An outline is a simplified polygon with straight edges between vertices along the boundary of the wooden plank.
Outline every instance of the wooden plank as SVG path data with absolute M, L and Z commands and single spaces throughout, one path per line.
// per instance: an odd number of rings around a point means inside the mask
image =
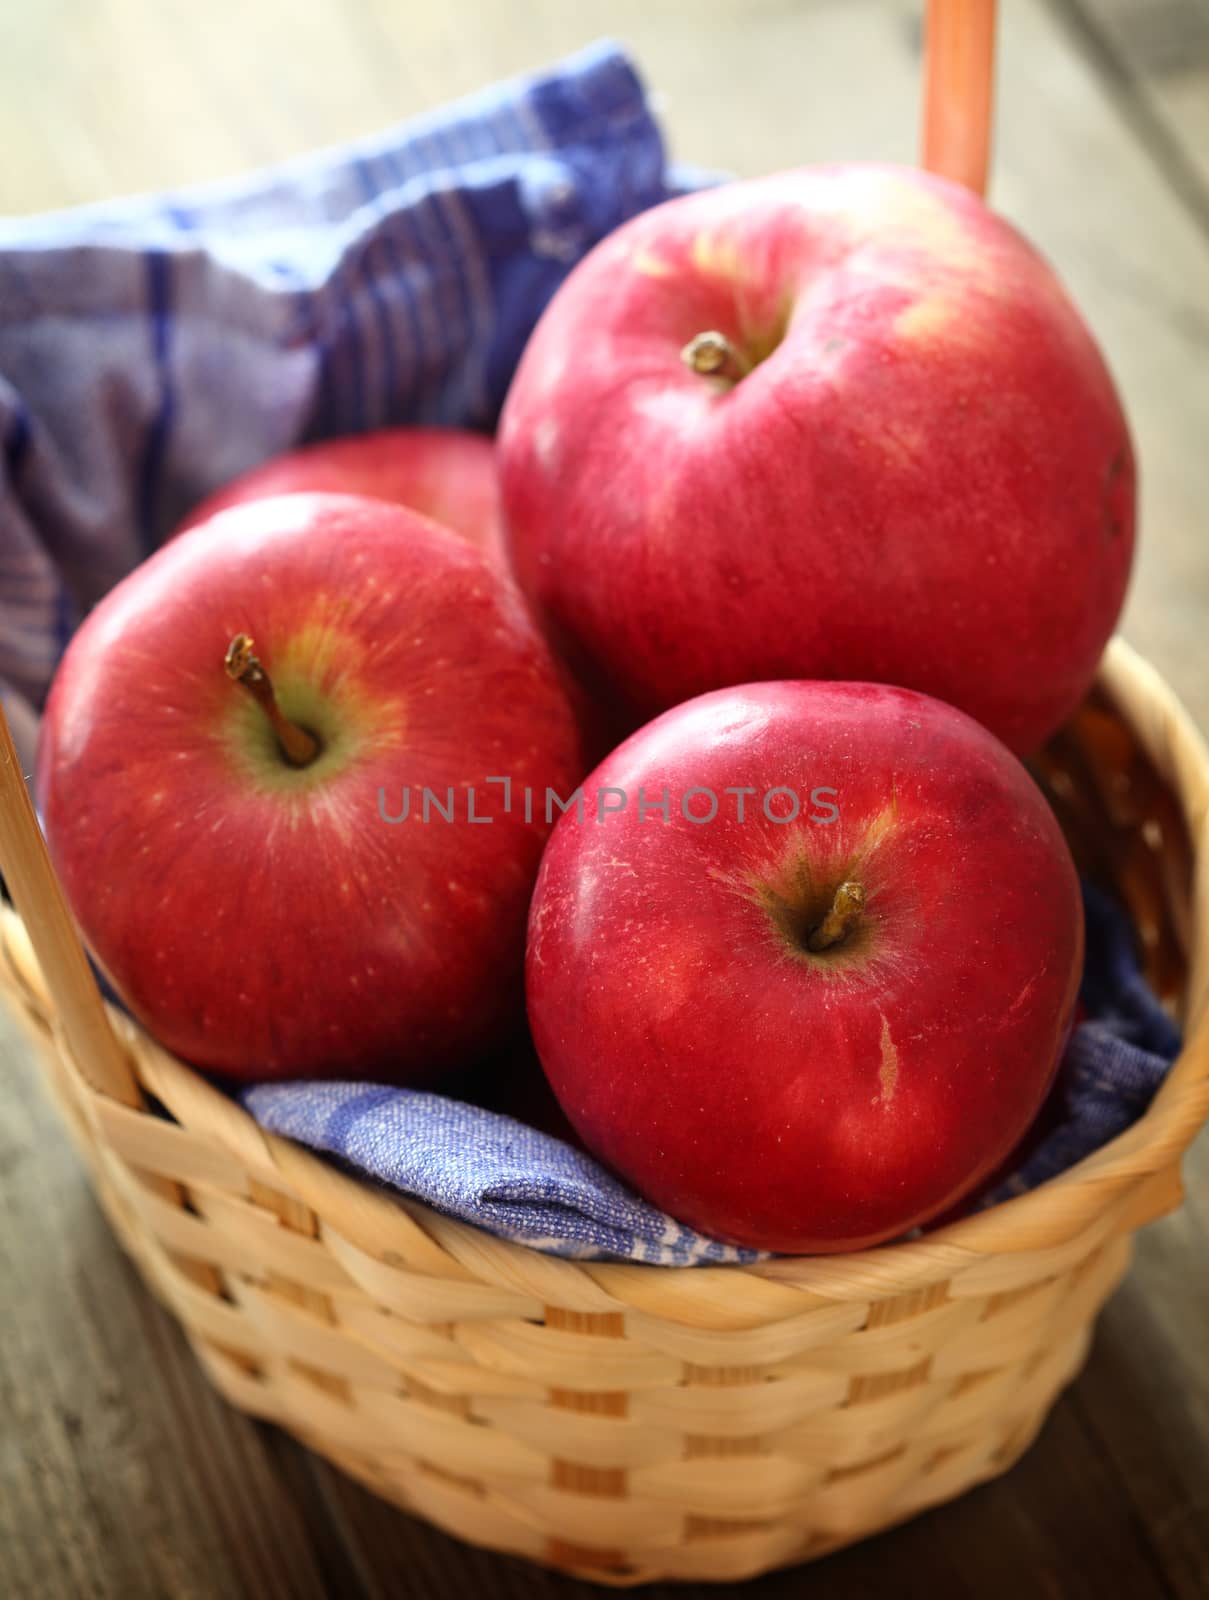
M 1130 1279 L 1105 1312 L 1091 1360 L 1071 1399 L 1088 1439 L 1088 1453 L 1107 1463 L 1174 1596 L 1195 1600 L 1209 1592 L 1209 1330 L 1209 1276 L 1195 1264 L 1204 1262 L 1209 1231 L 1209 1186 L 1202 1181 L 1192 1188 L 1183 1211 L 1148 1233 Z
M 1132 118 L 1140 138 L 1149 145 L 1170 179 L 1177 174 L 1185 198 L 1209 221 L 1209 7 L 1201 0 L 1056 0 L 1072 25 L 1082 34 L 1086 48 L 1095 53 L 1105 78 L 1115 85 L 1126 113 Z
M 91 1198 L 83 1174 L 36 1080 L 34 1063 L 5 1013 L 0 1012 L 4 1112 L 0 1127 L 0 1281 L 4 1287 L 4 1337 L 0 1341 L 0 1414 L 4 1418 L 0 1471 L 0 1594 L 67 1600 L 87 1595 L 123 1600 L 210 1595 L 223 1597 L 357 1595 L 348 1560 L 307 1479 L 283 1473 L 277 1437 L 231 1411 L 209 1387 L 178 1328 L 138 1283 Z

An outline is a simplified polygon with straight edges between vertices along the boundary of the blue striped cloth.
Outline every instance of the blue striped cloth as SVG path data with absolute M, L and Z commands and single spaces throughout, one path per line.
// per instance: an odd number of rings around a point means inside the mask
M 560 1139 L 508 1116 L 437 1094 L 363 1083 L 302 1082 L 265 1084 L 243 1092 L 242 1102 L 263 1127 L 336 1157 L 348 1168 L 494 1234 L 565 1258 L 629 1260 L 671 1267 L 756 1261 L 758 1252 L 738 1249 L 698 1233 L 644 1201 L 589 1156 Z
M 599 45 L 542 75 L 507 84 L 375 137 L 238 181 L 170 197 L 141 198 L 43 217 L 0 220 L 0 691 L 25 757 L 53 669 L 77 621 L 106 590 L 152 550 L 198 498 L 255 464 L 307 438 L 408 421 L 490 427 L 531 326 L 572 265 L 609 229 L 678 188 L 635 70 L 615 46 Z

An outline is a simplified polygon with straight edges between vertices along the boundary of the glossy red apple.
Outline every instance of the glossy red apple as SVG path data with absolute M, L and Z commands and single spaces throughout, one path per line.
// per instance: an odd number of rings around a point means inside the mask
M 164 1044 L 195 1064 L 244 1078 L 358 1075 L 397 1082 L 468 1061 L 519 1011 L 526 911 L 546 831 L 540 809 L 530 822 L 492 778 L 568 792 L 580 774 L 576 729 L 553 664 L 514 587 L 462 540 L 411 512 L 362 498 L 297 495 L 239 507 L 169 544 L 110 593 L 75 635 L 53 685 L 42 728 L 37 780 L 51 853 L 88 943 L 128 1004 Z
M 1070 1024 L 1082 959 L 1082 910 L 1076 873 L 1057 823 L 1020 762 L 966 714 L 912 691 L 876 685 L 778 682 L 713 692 L 666 713 L 628 739 L 584 782 L 584 807 L 561 818 L 547 847 L 531 909 L 527 963 L 528 1014 L 540 1058 L 559 1101 L 588 1147 L 659 1207 L 730 1243 L 790 1252 L 855 1250 L 892 1238 L 948 1208 L 996 1169 L 1044 1102 Z
M 322 440 L 270 460 L 229 483 L 194 508 L 180 531 L 208 520 L 220 510 L 269 496 L 301 492 L 334 492 L 366 495 L 410 508 L 459 533 L 492 559 L 503 562 L 498 485 L 492 440 L 464 430 L 416 427 L 378 430 L 366 434 Z
M 966 709 L 1021 753 L 1036 747 L 1080 701 L 1123 603 L 1134 537 L 1134 464 L 1126 423 L 1098 348 L 1050 268 L 1010 226 L 964 189 L 917 172 L 868 165 L 802 170 L 688 196 L 645 213 L 599 244 L 556 295 L 529 344 L 507 401 L 498 440 L 507 534 L 517 575 L 583 676 L 648 715 L 715 686 L 786 677 L 858 679 L 911 685 Z

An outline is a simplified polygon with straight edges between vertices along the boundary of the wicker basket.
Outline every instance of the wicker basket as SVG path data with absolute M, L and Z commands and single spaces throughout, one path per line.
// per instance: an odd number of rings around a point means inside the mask
M 114 1228 L 157 1295 L 177 1316 L 210 1377 L 233 1404 L 287 1429 L 377 1492 L 463 1538 L 617 1584 L 662 1578 L 731 1580 L 815 1556 L 905 1518 L 1007 1468 L 1027 1446 L 1086 1353 L 1096 1313 L 1128 1267 L 1133 1230 L 1179 1203 L 1179 1160 L 1209 1111 L 1209 753 L 1156 673 L 1119 641 L 1107 653 L 1099 690 L 1044 756 L 1043 773 L 1087 871 L 1111 877 L 1132 908 L 1152 980 L 1180 1010 L 1187 1046 L 1145 1118 L 1108 1147 L 1040 1190 L 916 1241 L 853 1255 L 690 1270 L 564 1262 L 490 1236 L 347 1177 L 305 1150 L 273 1136 L 119 1012 L 104 1017 L 53 881 L 12 756 L 0 776 L 0 860 L 27 921 L 5 908 L 0 925 L 0 996 L 24 1018 L 43 1049 L 50 1082 Z

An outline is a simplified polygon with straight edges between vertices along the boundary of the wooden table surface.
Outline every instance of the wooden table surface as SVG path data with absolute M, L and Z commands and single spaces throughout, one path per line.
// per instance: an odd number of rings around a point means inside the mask
M 23 212 L 224 175 L 376 128 L 608 33 L 630 45 L 653 87 L 677 157 L 748 173 L 829 157 L 914 159 L 921 6 L 904 0 L 607 0 L 303 0 L 12 0 L 0 13 L 0 212 Z M 0 1281 L 6 1315 L 0 1347 L 0 1596 L 237 1599 L 284 1596 L 586 1596 L 599 1591 L 463 1547 L 378 1502 L 284 1437 L 232 1412 L 209 1391 L 174 1324 L 151 1300 L 113 1242 L 40 1089 L 24 1047 L 0 1021 Z M 1105 345 L 1134 421 L 1143 471 L 1143 541 L 1124 630 L 1173 683 L 1203 728 L 1209 726 L 1209 12 L 1207 0 L 1003 0 L 999 130 L 992 196 L 1055 260 Z M 848 1553 L 749 1585 L 751 1596 L 857 1595 L 1182 1597 L 1209 1596 L 1209 1147 L 1203 1139 L 1188 1161 L 1189 1198 L 1182 1212 L 1145 1232 L 1132 1275 L 1104 1315 L 1090 1361 L 1025 1460 L 1006 1478 Z

